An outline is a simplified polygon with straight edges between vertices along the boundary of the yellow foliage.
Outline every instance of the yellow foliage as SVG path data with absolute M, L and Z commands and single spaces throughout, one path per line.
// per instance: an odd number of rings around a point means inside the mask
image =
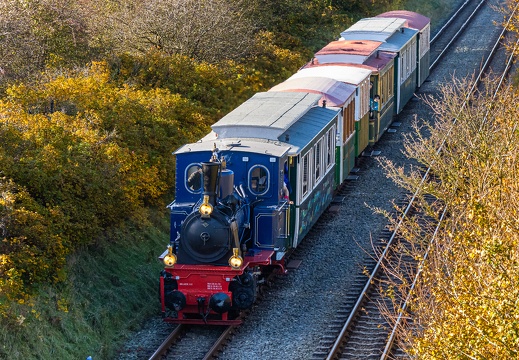
M 413 293 L 412 313 L 413 323 L 404 332 L 405 346 L 413 357 L 427 359 L 516 359 L 519 355 L 519 284 L 519 239 L 517 210 L 519 206 L 518 158 L 519 154 L 519 132 L 509 130 L 519 128 L 519 119 L 516 108 L 510 105 L 518 102 L 518 94 L 509 90 L 494 99 L 485 95 L 473 100 L 470 107 L 459 113 L 468 86 L 461 82 L 443 89 L 443 98 L 429 101 L 438 115 L 435 127 L 430 127 L 431 136 L 428 140 L 418 136 L 406 146 L 408 156 L 432 167 L 433 172 L 441 180 L 427 189 L 448 207 L 449 217 L 443 221 L 442 230 L 437 235 L 419 284 Z M 417 243 L 423 241 L 423 233 L 404 231 L 410 241 Z M 419 183 L 413 176 L 402 180 L 402 172 L 393 170 L 391 175 L 401 182 Z M 445 144 L 440 159 L 435 149 L 444 140 Z M 493 92 L 489 85 L 489 95 Z
M 87 71 L 47 79 L 33 86 L 19 84 L 8 89 L 6 98 L 0 101 L 0 161 L 4 178 L 0 179 L 0 223 L 3 227 L 3 240 L 0 244 L 2 256 L 0 263 L 0 291 L 3 297 L 24 301 L 29 285 L 41 282 L 55 282 L 63 280 L 65 256 L 78 247 L 95 244 L 106 230 L 129 221 L 139 224 L 146 222 L 146 207 L 163 203 L 163 197 L 173 184 L 174 164 L 171 152 L 189 137 L 195 136 L 205 128 L 197 125 L 205 119 L 185 98 L 166 89 L 137 89 L 127 85 L 118 86 L 111 81 L 106 63 L 93 63 Z

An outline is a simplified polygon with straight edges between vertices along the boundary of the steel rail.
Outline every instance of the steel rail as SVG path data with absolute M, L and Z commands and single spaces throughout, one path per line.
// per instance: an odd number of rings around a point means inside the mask
M 185 325 L 184 327 L 181 323 L 180 325 L 178 325 L 164 341 L 157 349 L 149 358 L 149 360 L 156 360 L 161 359 L 164 355 L 166 351 L 171 345 L 173 341 L 179 337 L 181 333 L 185 330 Z
M 435 43 L 436 41 L 443 32 L 445 29 L 449 27 L 452 21 L 457 17 L 458 13 L 462 11 L 467 6 L 469 2 L 474 1 L 472 0 L 466 0 L 465 2 L 453 15 L 436 34 L 430 41 L 431 44 Z
M 411 287 L 404 303 L 399 312 L 398 317 L 394 325 L 391 333 L 386 344 L 386 346 L 380 358 L 383 360 L 388 358 L 394 342 L 396 338 L 396 333 L 402 319 L 403 315 L 407 308 L 407 304 L 409 303 L 411 296 L 425 265 L 426 261 L 427 261 L 429 252 L 439 231 L 440 226 L 447 211 L 447 207 L 445 207 L 441 215 L 434 232 L 430 242 L 423 258 L 418 267 L 418 270 L 416 274 Z
M 228 339 L 232 332 L 236 327 L 231 325 L 226 328 L 215 343 L 207 353 L 204 357 L 203 360 L 208 360 L 213 359 L 216 354 L 220 349 L 221 348 L 223 343 Z
M 482 0 L 474 10 L 469 17 L 462 25 L 460 28 L 445 47 L 441 52 L 435 59 L 428 69 L 432 70 L 433 69 L 445 53 L 450 47 L 457 39 L 462 33 L 475 15 L 482 6 L 483 5 L 487 2 L 486 0 Z M 435 36 L 435 38 L 433 40 L 437 38 Z M 432 44 L 432 39 L 431 42 Z
M 505 68 L 503 72 L 500 77 L 499 81 L 493 94 L 493 100 L 497 97 L 498 93 L 503 86 L 506 79 L 511 69 L 514 60 L 514 56 L 519 46 L 519 39 L 517 39 L 514 45 L 513 49 L 511 53 L 508 57 Z M 503 38 L 507 31 L 507 29 L 511 22 L 513 17 L 518 9 L 519 7 L 519 3 L 514 10 L 512 14 L 508 20 L 500 35 L 500 38 Z M 481 131 L 488 118 L 488 114 L 490 113 L 490 109 L 487 109 L 486 113 L 479 130 Z

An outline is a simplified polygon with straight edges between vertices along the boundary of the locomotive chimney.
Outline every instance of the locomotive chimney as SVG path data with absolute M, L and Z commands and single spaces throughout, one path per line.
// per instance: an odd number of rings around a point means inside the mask
M 202 162 L 203 182 L 203 195 L 209 195 L 209 203 L 214 206 L 216 205 L 216 192 L 218 184 L 218 176 L 220 165 L 220 163 L 216 162 Z

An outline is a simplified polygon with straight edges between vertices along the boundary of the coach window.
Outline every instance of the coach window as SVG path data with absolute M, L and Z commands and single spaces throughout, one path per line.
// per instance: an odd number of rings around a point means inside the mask
M 269 173 L 266 167 L 260 165 L 256 165 L 251 168 L 249 172 L 249 187 L 251 192 L 256 195 L 260 195 L 264 194 L 268 191 L 269 187 Z
M 309 160 L 309 153 L 308 153 L 302 157 L 302 195 L 303 197 L 308 193 L 309 189 Z
M 193 193 L 197 193 L 201 191 L 202 185 L 202 169 L 200 164 L 192 164 L 186 168 L 186 175 L 185 179 L 186 187 L 189 191 Z
M 321 172 L 322 152 L 322 144 L 323 140 L 321 138 L 316 144 L 314 147 L 314 165 L 315 183 L 317 183 L 319 179 L 320 179 L 322 174 Z

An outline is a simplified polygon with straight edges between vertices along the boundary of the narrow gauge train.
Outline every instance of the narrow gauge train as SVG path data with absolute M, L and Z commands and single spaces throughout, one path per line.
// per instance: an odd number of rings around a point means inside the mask
M 315 54 L 312 60 L 289 79 L 266 92 L 258 93 L 213 125 L 212 131 L 198 142 L 184 145 L 176 151 L 176 199 L 170 204 L 171 236 L 167 250 L 159 257 L 166 265 L 160 276 L 160 294 L 161 308 L 165 321 L 177 323 L 206 324 L 237 324 L 241 321 L 236 317 L 240 310 L 250 308 L 256 300 L 259 286 L 271 271 L 286 272 L 286 253 L 298 245 L 330 203 L 338 186 L 349 177 L 357 157 L 377 141 L 428 75 L 430 20 L 419 14 L 407 11 L 393 11 L 373 18 L 363 19 L 341 33 L 341 39 L 331 43 Z

